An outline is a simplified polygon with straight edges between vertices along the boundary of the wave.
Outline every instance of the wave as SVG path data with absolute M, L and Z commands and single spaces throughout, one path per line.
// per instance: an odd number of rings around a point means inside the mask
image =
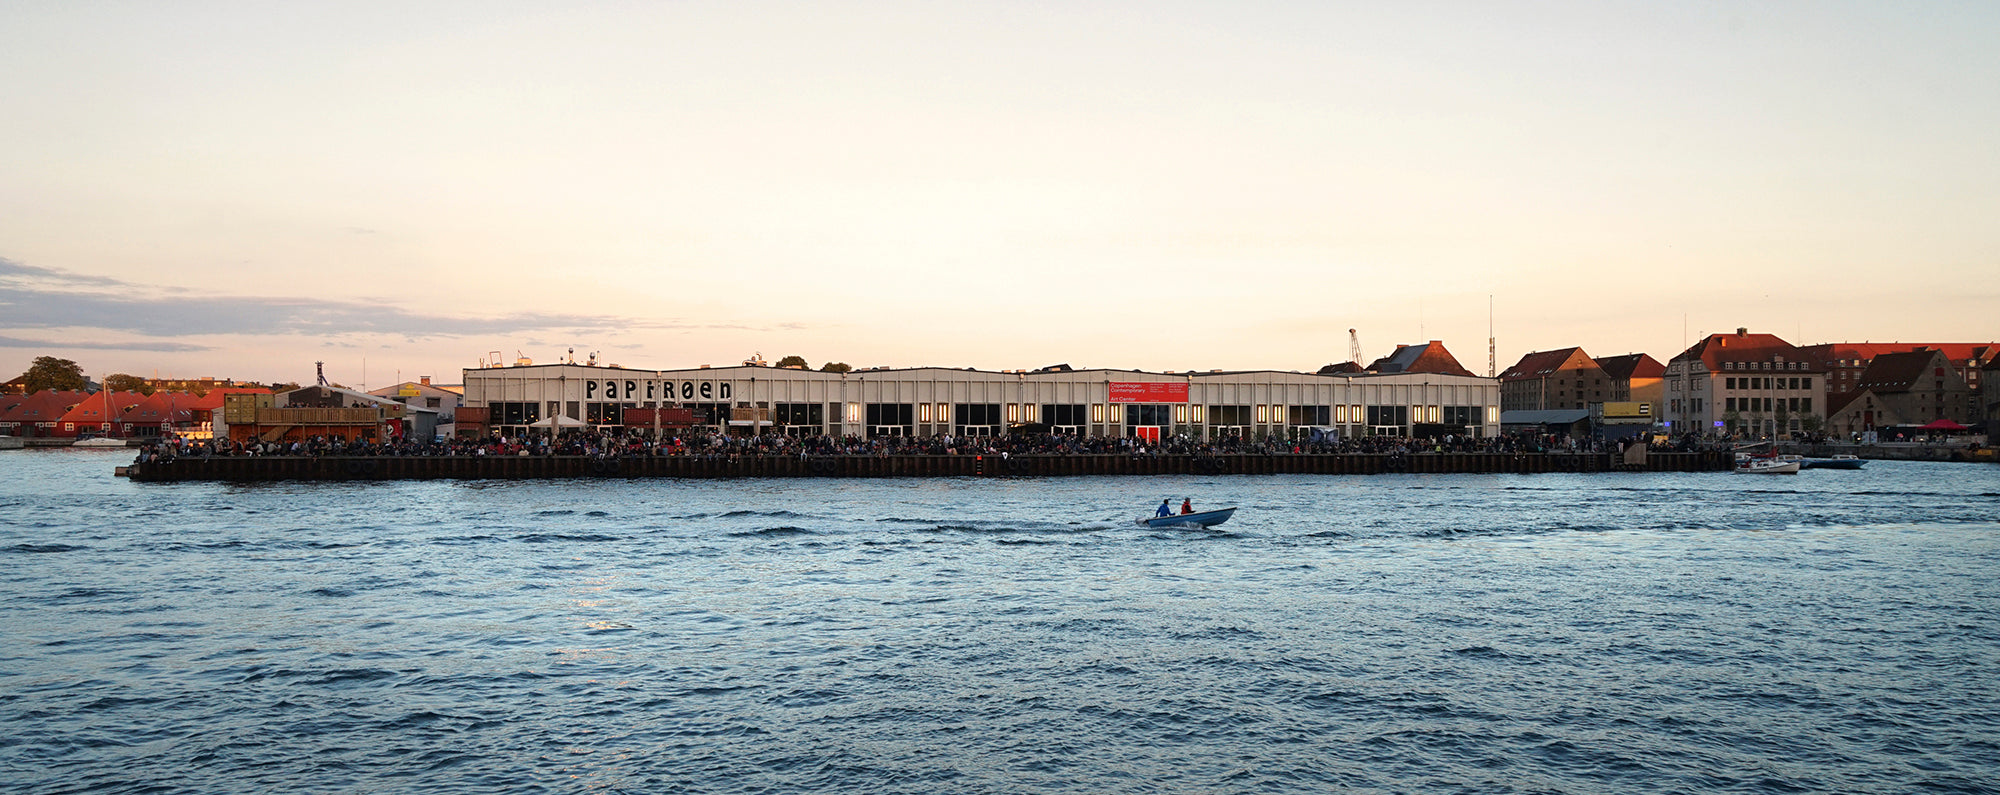
M 525 543 L 577 542 L 605 542 L 622 540 L 621 537 L 597 534 L 534 533 L 516 537 L 515 540 Z
M 67 552 L 89 549 L 85 546 L 61 544 L 41 544 L 24 543 L 0 548 L 0 552 L 5 552 L 27 554 L 45 554 Z
M 794 526 L 780 526 L 748 531 L 733 532 L 728 534 L 733 537 L 785 537 L 818 535 L 817 531 Z

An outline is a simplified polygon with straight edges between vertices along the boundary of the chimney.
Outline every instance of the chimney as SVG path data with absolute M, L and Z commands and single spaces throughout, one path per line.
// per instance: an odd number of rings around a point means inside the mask
M 1737 330 L 1737 336 L 1747 336 L 1747 327 L 1739 327 Z
M 431 383 L 431 376 L 425 375 L 420 377 L 420 384 L 428 387 Z

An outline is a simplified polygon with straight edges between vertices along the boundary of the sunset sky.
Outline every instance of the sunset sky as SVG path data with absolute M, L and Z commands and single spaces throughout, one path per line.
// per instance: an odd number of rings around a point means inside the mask
M 2000 327 L 2000 3 L 1024 3 L 1020 2 L 184 3 L 17 2 L 0 5 L 0 99 L 0 379 L 45 353 L 78 360 L 88 371 L 306 381 L 318 359 L 336 381 L 377 386 L 426 373 L 448 383 L 491 351 L 552 361 L 568 348 L 644 369 L 733 364 L 754 353 L 874 366 L 1310 369 L 1347 359 L 1347 328 L 1358 328 L 1366 355 L 1436 338 L 1483 374 L 1490 298 L 1502 369 L 1526 351 L 1582 344 L 1590 353 L 1671 356 L 1700 334 L 1745 326 L 1796 341 L 1995 341 Z

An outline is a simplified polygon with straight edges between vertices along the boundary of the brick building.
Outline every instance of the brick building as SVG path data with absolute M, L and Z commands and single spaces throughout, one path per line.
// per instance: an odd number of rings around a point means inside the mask
M 1944 418 L 1968 427 L 1979 421 L 1971 409 L 1978 399 L 1948 355 L 1940 350 L 1923 349 L 1915 351 L 1877 354 L 1856 382 L 1857 388 L 1840 394 L 1829 416 L 1829 433 L 1844 435 L 1902 427 L 1913 428 Z
M 1580 348 L 1571 347 L 1556 350 L 1528 353 L 1499 376 L 1502 411 L 1538 411 L 1563 409 L 1582 410 L 1590 404 L 1614 400 L 1611 378 L 1600 365 Z

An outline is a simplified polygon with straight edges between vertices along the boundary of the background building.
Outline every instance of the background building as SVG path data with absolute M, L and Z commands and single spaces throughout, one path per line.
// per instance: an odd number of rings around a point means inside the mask
M 417 382 L 406 382 L 370 391 L 369 394 L 397 401 L 411 407 L 427 409 L 436 413 L 437 433 L 446 436 L 451 436 L 454 432 L 452 426 L 457 408 L 463 402 L 462 385 L 455 390 L 449 387 L 432 384 L 431 376 L 421 376 Z
M 1609 375 L 1579 347 L 1570 347 L 1549 351 L 1528 353 L 1499 376 L 1502 411 L 1586 410 L 1589 404 L 1609 400 Z
M 1665 368 L 1664 412 L 1660 415 L 1668 430 L 1677 433 L 1730 433 L 1761 437 L 1778 437 L 1802 431 L 1817 431 L 1823 426 L 1826 406 L 1824 368 L 1803 350 L 1771 334 L 1754 334 L 1741 327 L 1733 334 L 1711 334 L 1669 361 Z
M 1909 431 L 1937 420 L 1947 420 L 1965 427 L 1980 422 L 1972 410 L 1978 398 L 1943 351 L 1925 349 L 1919 351 L 1877 354 L 1857 382 L 1858 389 L 1843 393 L 1830 415 L 1830 432 L 1843 435 L 1899 429 Z
M 1599 357 L 1595 360 L 1608 379 L 1607 402 L 1632 402 L 1657 406 L 1664 395 L 1664 380 L 1665 366 L 1645 353 L 1632 353 L 1614 357 Z

